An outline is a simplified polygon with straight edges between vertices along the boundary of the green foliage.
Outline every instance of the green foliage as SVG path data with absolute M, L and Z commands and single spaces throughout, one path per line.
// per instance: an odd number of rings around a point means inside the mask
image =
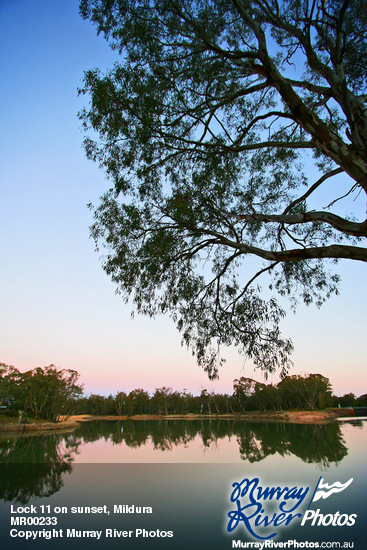
M 349 406 L 366 404 L 366 395 L 361 395 L 357 400 L 354 394 L 347 394 L 342 397 L 332 396 L 332 388 L 329 379 L 320 374 L 299 375 L 287 376 L 276 385 L 261 383 L 250 378 L 242 377 L 233 381 L 233 391 L 232 395 L 216 393 L 205 388 L 202 389 L 200 395 L 195 396 L 186 390 L 180 392 L 169 387 L 156 388 L 151 397 L 143 388 L 132 390 L 128 395 L 122 391 L 118 392 L 115 396 L 103 396 L 94 394 L 77 399 L 74 404 L 75 414 L 108 415 L 120 415 L 155 414 L 161 415 L 194 413 L 199 414 L 218 414 L 222 415 L 243 413 L 254 410 L 261 411 L 272 411 L 292 409 L 310 410 L 321 409 L 331 406 Z
M 70 369 L 59 369 L 53 365 L 42 368 L 38 368 L 22 373 L 18 371 L 15 367 L 0 364 L 0 398 L 10 409 L 22 411 L 23 416 L 25 412 L 38 419 L 56 420 L 59 415 L 69 414 L 70 410 L 75 399 L 81 396 L 82 392 L 82 387 L 76 383 L 80 375 L 75 371 Z
M 144 414 L 148 412 L 149 396 L 148 392 L 140 388 L 131 391 L 127 396 L 126 405 L 128 414 Z
M 319 374 L 309 374 L 304 376 L 298 375 L 286 376 L 276 385 L 260 383 L 252 379 L 243 377 L 235 380 L 233 385 L 234 391 L 233 395 L 237 402 L 238 409 L 243 412 L 247 410 L 260 409 L 260 410 L 279 409 L 306 409 L 310 410 L 319 409 L 323 409 L 331 404 L 332 400 L 332 389 L 329 379 Z
M 159 414 L 163 413 L 168 414 L 168 410 L 173 397 L 173 392 L 172 388 L 166 387 L 157 388 L 154 393 L 151 399 L 151 405 L 158 410 Z
M 347 393 L 340 397 L 336 397 L 334 398 L 335 402 L 336 405 L 341 407 L 342 408 L 346 408 L 360 405 L 361 407 L 363 404 L 363 396 L 357 399 L 355 394 L 353 393 Z
M 329 379 L 319 374 L 309 374 L 305 376 L 295 375 L 286 377 L 277 385 L 281 393 L 283 406 L 287 408 L 304 408 L 312 410 L 317 409 L 322 409 L 331 404 L 332 390 Z
M 19 409 L 22 413 L 22 418 L 55 420 L 59 415 L 76 414 L 86 414 L 98 416 L 157 414 L 161 415 L 194 413 L 199 414 L 219 415 L 242 413 L 253 410 L 267 411 L 286 409 L 323 409 L 331 405 L 344 407 L 365 405 L 367 401 L 366 394 L 362 395 L 357 399 L 354 394 L 346 394 L 341 397 L 333 396 L 329 379 L 320 374 L 312 374 L 287 376 L 276 385 L 261 383 L 250 378 L 242 377 L 233 381 L 233 395 L 218 394 L 205 388 L 196 396 L 186 390 L 180 392 L 170 387 L 164 386 L 156 389 L 152 395 L 142 388 L 135 389 L 127 393 L 121 390 L 114 395 L 103 396 L 98 394 L 82 395 L 82 386 L 77 384 L 79 375 L 75 370 L 59 369 L 52 365 L 35 369 L 22 373 L 14 367 L 0 363 L 0 400 L 7 408 L 0 417 L 4 416 L 4 422 L 10 421 L 10 416 L 17 417 Z
M 285 376 L 291 362 L 292 343 L 280 334 L 279 324 L 285 313 L 278 299 L 287 296 L 295 308 L 298 296 L 306 303 L 320 305 L 337 290 L 339 276 L 329 272 L 327 261 L 345 258 L 367 262 L 367 250 L 356 244 L 367 235 L 367 221 L 357 222 L 353 211 L 327 180 L 344 173 L 345 197 L 356 195 L 362 200 L 367 188 L 367 149 L 366 70 L 367 30 L 366 11 L 362 0 L 348 2 L 288 0 L 283 2 L 239 0 L 178 1 L 166 0 L 81 0 L 81 16 L 92 21 L 120 56 L 114 67 L 103 75 L 97 68 L 86 72 L 81 94 L 89 95 L 90 103 L 80 114 L 85 130 L 99 139 L 85 138 L 86 156 L 100 164 L 113 186 L 94 209 L 95 222 L 90 230 L 97 245 L 105 247 L 104 267 L 126 301 L 131 297 L 137 311 L 143 314 L 169 313 L 195 357 L 211 378 L 217 377 L 221 346 L 234 345 L 266 373 L 280 368 Z M 257 285 L 258 278 L 268 275 L 270 295 Z M 341 207 L 334 213 L 331 209 L 336 203 Z
M 367 406 L 367 394 L 363 394 L 357 398 L 356 405 L 359 406 Z
M 118 392 L 115 397 L 114 400 L 115 408 L 116 412 L 119 416 L 125 413 L 126 413 L 127 398 L 127 394 L 124 392 Z

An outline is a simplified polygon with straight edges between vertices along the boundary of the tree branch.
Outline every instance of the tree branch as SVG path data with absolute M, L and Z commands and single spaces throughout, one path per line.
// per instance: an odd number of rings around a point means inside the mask
M 321 212 L 312 211 L 301 214 L 286 215 L 284 214 L 277 215 L 259 214 L 243 214 L 237 216 L 237 220 L 252 221 L 260 221 L 266 223 L 279 223 L 291 225 L 308 223 L 311 222 L 321 222 L 326 223 L 332 226 L 336 229 L 348 235 L 351 235 L 359 237 L 367 237 L 367 220 L 363 222 L 359 223 L 349 221 L 334 214 L 327 212 L 319 211 Z

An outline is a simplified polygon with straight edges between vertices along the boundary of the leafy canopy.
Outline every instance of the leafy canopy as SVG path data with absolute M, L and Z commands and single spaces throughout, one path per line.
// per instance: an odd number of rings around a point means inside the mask
M 68 414 L 74 400 L 81 396 L 82 392 L 82 386 L 77 384 L 79 377 L 79 372 L 69 369 L 59 369 L 52 364 L 43 368 L 39 367 L 22 373 L 14 367 L 0 362 L 0 402 L 12 409 L 16 410 L 20 409 L 24 412 L 27 412 L 36 418 L 55 420 L 62 414 Z
M 367 236 L 367 220 L 357 220 L 353 212 L 367 191 L 366 58 L 367 9 L 364 0 L 194 0 L 81 0 L 81 16 L 92 21 L 119 54 L 119 61 L 104 75 L 97 69 L 86 72 L 81 93 L 90 97 L 90 104 L 79 114 L 87 132 L 85 147 L 88 158 L 98 162 L 113 184 L 94 211 L 95 221 L 91 232 L 97 244 L 105 247 L 104 267 L 126 300 L 131 296 L 138 312 L 152 316 L 168 312 L 209 377 L 216 377 L 221 345 L 235 345 L 266 373 L 281 367 L 283 376 L 290 365 L 291 341 L 283 338 L 278 325 L 285 314 L 278 297 L 288 295 L 294 307 L 298 299 L 319 305 L 337 290 L 338 276 L 329 272 L 328 263 L 344 258 L 356 261 L 367 261 L 367 250 L 359 242 Z M 259 286 L 260 278 L 269 286 L 265 291 Z

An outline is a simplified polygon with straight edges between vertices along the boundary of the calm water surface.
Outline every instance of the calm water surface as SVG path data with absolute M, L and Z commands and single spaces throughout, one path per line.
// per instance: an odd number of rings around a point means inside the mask
M 113 527 L 122 528 L 121 520 L 127 528 L 144 525 L 152 528 L 173 529 L 175 533 L 174 549 L 187 548 L 231 548 L 231 542 L 225 528 L 232 482 L 258 476 L 263 485 L 309 486 L 313 491 L 321 475 L 328 483 L 353 481 L 349 489 L 319 504 L 329 512 L 358 513 L 358 522 L 353 529 L 335 527 L 290 529 L 278 536 L 278 540 L 287 540 L 292 536 L 302 540 L 350 540 L 356 543 L 355 550 L 367 550 L 366 479 L 366 459 L 367 453 L 366 422 L 357 420 L 319 425 L 302 425 L 278 423 L 246 423 L 228 420 L 172 421 L 104 421 L 84 423 L 70 433 L 34 434 L 0 434 L 0 537 L 9 536 L 9 503 L 48 503 L 52 506 L 107 505 L 111 507 L 117 503 L 153 506 L 153 518 L 133 516 L 107 519 L 100 516 L 71 518 L 69 514 L 59 520 L 58 525 L 67 528 L 72 524 L 82 529 Z M 9 548 L 52 548 L 48 541 L 29 541 L 13 539 Z M 137 544 L 136 548 L 158 549 L 173 548 L 172 541 L 150 540 L 147 546 Z M 134 542 L 110 539 L 106 548 L 135 548 Z M 63 540 L 53 539 L 52 549 L 65 548 Z M 68 548 L 80 548 L 79 540 L 69 539 Z M 97 541 L 85 541 L 83 548 L 98 547 Z
M 59 432 L 34 434 L 0 433 L 0 463 L 53 463 L 57 464 L 90 463 L 168 463 L 232 463 L 239 462 L 260 463 L 269 457 L 276 458 L 279 463 L 288 463 L 297 459 L 324 469 L 351 458 L 356 459 L 359 454 L 365 452 L 366 432 L 366 423 L 358 420 L 314 425 L 258 422 L 254 423 L 229 420 L 196 420 L 192 421 L 172 420 L 162 421 L 97 421 L 81 423 L 77 429 L 64 433 Z

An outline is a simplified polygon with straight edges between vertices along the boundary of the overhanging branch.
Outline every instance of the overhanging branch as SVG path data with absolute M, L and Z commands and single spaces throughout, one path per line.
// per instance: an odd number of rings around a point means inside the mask
M 326 223 L 345 234 L 360 237 L 367 237 L 367 220 L 360 223 L 352 222 L 331 213 L 320 211 L 321 212 L 313 211 L 300 214 L 284 214 L 276 215 L 251 213 L 253 214 L 245 214 L 236 216 L 237 220 L 241 220 L 249 222 L 254 221 L 260 221 L 266 223 L 278 223 L 290 225 L 303 224 L 313 222 L 319 222 Z

